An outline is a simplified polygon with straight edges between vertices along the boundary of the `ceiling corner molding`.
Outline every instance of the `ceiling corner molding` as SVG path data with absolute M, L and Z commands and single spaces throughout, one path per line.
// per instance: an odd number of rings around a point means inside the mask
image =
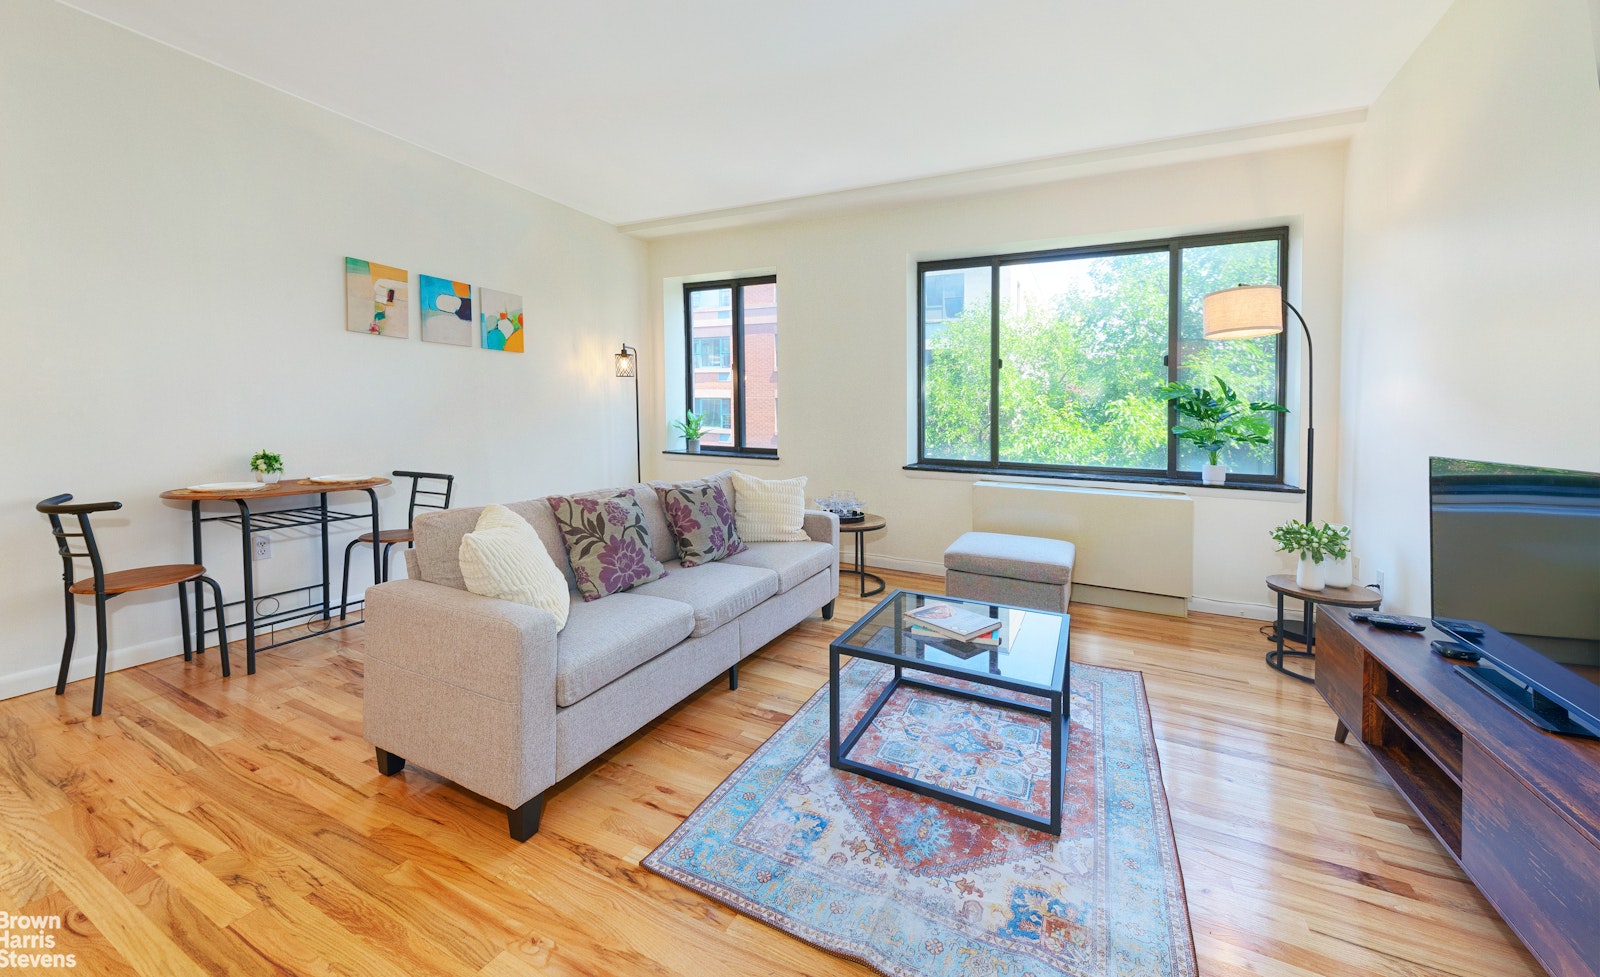
M 823 217 L 856 210 L 957 197 L 1158 166 L 1348 140 L 1366 119 L 1365 108 L 1094 150 L 758 204 L 616 225 L 622 232 L 643 240 L 741 227 L 784 220 Z

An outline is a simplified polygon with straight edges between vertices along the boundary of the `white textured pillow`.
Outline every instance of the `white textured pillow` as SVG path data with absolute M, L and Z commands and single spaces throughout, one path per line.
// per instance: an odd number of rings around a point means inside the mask
M 782 480 L 764 480 L 735 471 L 731 473 L 735 491 L 734 503 L 736 527 L 741 538 L 746 542 L 775 541 L 804 541 L 810 539 L 803 529 L 807 477 L 803 476 Z
M 569 609 L 569 593 L 565 577 L 553 561 L 533 527 L 522 517 L 504 506 L 490 505 L 483 510 L 473 532 L 463 536 L 458 552 L 460 567 L 467 589 L 474 594 L 522 603 L 548 611 L 555 617 L 558 631 L 566 625 Z

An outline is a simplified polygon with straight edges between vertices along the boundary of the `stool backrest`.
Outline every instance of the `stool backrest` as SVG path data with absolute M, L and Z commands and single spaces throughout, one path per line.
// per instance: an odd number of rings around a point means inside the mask
M 122 508 L 122 503 L 115 501 L 71 504 L 72 494 L 62 494 L 39 502 L 35 508 L 49 517 L 53 536 L 57 539 L 58 551 L 63 560 L 63 583 L 69 587 L 74 582 L 73 559 L 89 559 L 97 594 L 104 594 L 104 570 L 90 523 L 89 513 L 104 511 L 114 511 Z M 64 526 L 62 516 L 76 517 L 78 532 L 70 532 Z M 84 552 L 73 552 L 70 539 L 83 539 Z
M 411 528 L 418 508 L 437 509 L 449 509 L 453 485 L 454 475 L 450 474 L 396 470 L 391 474 L 396 477 L 406 477 L 412 479 L 412 486 L 408 512 L 407 529 Z M 442 491 L 438 486 L 442 483 Z

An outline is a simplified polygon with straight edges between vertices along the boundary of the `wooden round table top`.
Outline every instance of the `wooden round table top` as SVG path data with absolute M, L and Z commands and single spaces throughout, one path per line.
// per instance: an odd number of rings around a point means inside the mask
M 1352 607 L 1380 607 L 1383 595 L 1378 591 L 1364 586 L 1354 586 L 1346 588 L 1328 587 L 1318 591 L 1305 590 L 1297 586 L 1294 574 L 1284 574 L 1268 575 L 1266 582 L 1269 589 L 1293 598 L 1328 605 Z
M 245 499 L 278 497 L 317 494 L 328 492 L 368 489 L 390 484 L 390 479 L 375 476 L 365 478 L 334 482 L 312 480 L 308 478 L 287 479 L 274 483 L 257 483 L 257 487 L 236 489 L 216 489 L 202 490 L 186 488 L 173 489 L 161 493 L 160 498 L 181 501 L 233 501 Z
M 866 513 L 862 521 L 849 523 L 841 523 L 840 528 L 841 532 L 861 533 L 886 528 L 887 523 L 885 518 L 876 514 Z

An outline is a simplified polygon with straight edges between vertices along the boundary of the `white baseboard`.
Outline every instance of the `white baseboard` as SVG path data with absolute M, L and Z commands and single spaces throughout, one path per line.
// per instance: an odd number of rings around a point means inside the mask
M 1276 609 L 1274 605 L 1245 602 L 1237 602 L 1195 597 L 1191 597 L 1188 601 L 1189 610 L 1196 612 L 1207 613 L 1266 621 L 1276 620 Z M 1287 620 L 1299 620 L 1296 616 L 1286 612 L 1285 616 Z
M 881 556 L 868 552 L 866 562 L 866 566 L 869 571 L 874 567 L 933 575 L 943 577 L 945 573 L 945 567 L 940 563 L 886 556 Z M 841 570 L 853 566 L 853 551 L 842 554 Z
M 173 636 L 129 647 L 114 648 L 108 651 L 107 673 L 160 660 L 182 654 L 181 636 Z M 57 663 L 0 676 L 0 699 L 6 699 L 55 687 L 59 669 Z M 74 657 L 69 675 L 69 683 L 92 678 L 94 674 L 95 654 L 95 641 L 92 627 L 86 636 L 80 627 L 74 651 Z

